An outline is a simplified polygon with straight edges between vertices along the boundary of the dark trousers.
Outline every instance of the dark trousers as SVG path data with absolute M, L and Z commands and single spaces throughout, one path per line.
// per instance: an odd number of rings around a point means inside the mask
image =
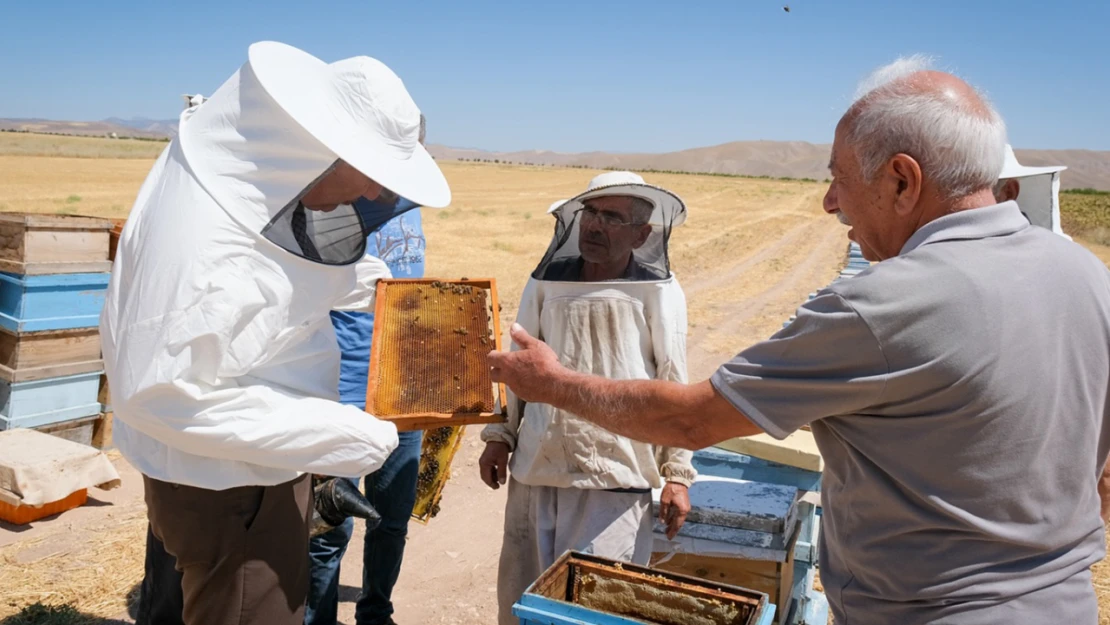
M 356 625 L 384 625 L 389 623 L 394 610 L 391 598 L 401 567 L 409 522 L 415 502 L 422 438 L 422 431 L 399 432 L 399 445 L 379 470 L 365 477 L 365 495 L 382 517 L 382 523 L 374 530 L 366 533 L 363 546 L 362 588 L 356 604 Z M 345 524 L 310 540 L 311 582 L 305 625 L 335 625 L 338 600 L 340 564 L 353 532 L 354 522 L 349 518 Z
M 154 534 L 148 522 L 145 563 L 145 573 L 140 589 L 139 602 L 136 618 L 136 625 L 185 625 L 182 619 L 183 603 L 181 584 L 182 574 L 176 570 L 176 559 L 167 553 L 163 544 Z
M 422 437 L 421 431 L 399 433 L 399 445 L 379 471 L 365 478 L 366 495 L 382 516 L 382 525 L 367 534 L 364 541 L 362 587 L 356 609 L 357 625 L 376 625 L 388 623 L 394 611 L 391 596 L 399 575 L 406 541 L 408 523 L 414 507 Z M 148 526 L 145 576 L 141 586 L 136 625 L 182 625 L 182 575 L 176 568 L 176 560 Z M 349 518 L 346 523 L 327 533 L 313 538 L 309 544 L 310 568 L 310 587 L 305 615 L 305 625 L 335 625 L 337 618 L 340 564 L 353 531 L 354 522 Z
M 311 478 L 306 475 L 290 482 L 268 487 L 252 486 L 216 491 L 158 481 L 144 476 L 144 486 L 151 534 L 164 545 L 165 553 L 176 560 L 175 570 L 180 571 L 181 621 L 186 625 L 302 625 L 308 585 L 308 531 L 312 509 Z M 175 600 L 160 590 L 174 588 L 174 583 L 161 577 L 167 563 L 154 561 L 153 574 L 142 585 L 152 593 L 141 601 L 155 625 L 161 625 L 153 612 L 171 605 Z

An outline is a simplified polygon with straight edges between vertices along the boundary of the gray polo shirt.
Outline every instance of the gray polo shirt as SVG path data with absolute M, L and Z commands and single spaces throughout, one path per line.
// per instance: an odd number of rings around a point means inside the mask
M 711 378 L 716 390 L 769 434 L 780 438 L 809 423 L 825 461 L 820 573 L 838 625 L 937 623 L 967 624 L 1095 624 L 1098 612 L 1088 567 L 1105 555 L 1096 484 L 1110 446 L 1110 271 L 1088 251 L 1045 229 L 1029 225 L 1013 202 L 944 216 L 916 232 L 897 257 L 878 263 L 855 277 L 835 283 L 799 309 L 796 321 L 768 340 L 746 349 Z

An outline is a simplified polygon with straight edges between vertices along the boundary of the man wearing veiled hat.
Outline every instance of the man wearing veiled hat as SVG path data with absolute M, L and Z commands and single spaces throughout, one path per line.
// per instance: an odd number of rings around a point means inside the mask
M 630 172 L 611 172 L 594 177 L 585 192 L 548 210 L 557 220 L 553 240 L 523 293 L 516 321 L 553 348 L 566 366 L 577 371 L 622 379 L 686 380 L 686 300 L 671 270 L 667 250 L 672 228 L 682 224 L 687 214 L 682 199 Z M 543 404 L 526 404 L 510 393 L 507 401 L 508 423 L 486 426 L 481 438 L 488 443 L 479 463 L 483 482 L 495 489 L 508 482 L 508 495 L 498 581 L 499 624 L 516 624 L 511 608 L 530 584 L 566 550 L 576 550 L 643 565 L 650 559 L 653 540 L 652 489 L 659 489 L 660 518 L 672 538 L 680 528 L 690 507 L 687 489 L 696 477 L 690 450 L 641 443 L 592 425 L 571 413 Z
M 437 208 L 450 204 L 450 189 L 432 158 L 419 143 L 420 112 L 400 80 L 386 65 L 366 56 L 327 64 L 293 47 L 265 41 L 251 46 L 247 62 L 201 105 L 182 115 L 178 134 L 156 162 L 140 192 L 120 240 L 100 326 L 116 418 L 114 438 L 124 457 L 143 474 L 150 527 L 182 572 L 183 620 L 188 625 L 240 624 L 301 625 L 308 583 L 308 543 L 312 496 L 309 473 L 356 478 L 377 470 L 399 442 L 395 426 L 338 401 L 340 353 L 329 314 L 332 309 L 371 310 L 377 280 L 391 275 L 381 260 L 365 255 L 367 235 L 395 215 L 395 210 L 357 210 L 356 201 L 384 197 Z

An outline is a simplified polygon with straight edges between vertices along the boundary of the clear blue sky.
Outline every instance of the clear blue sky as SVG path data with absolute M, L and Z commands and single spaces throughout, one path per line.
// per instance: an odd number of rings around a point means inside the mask
M 987 91 L 1009 123 L 1011 142 L 1019 148 L 1110 148 L 1110 1 L 956 0 L 901 1 L 789 0 L 791 12 L 783 12 L 784 0 L 667 1 L 421 2 L 416 0 L 340 2 L 154 2 L 39 0 L 7 3 L 0 13 L 6 25 L 0 38 L 0 116 L 92 120 L 111 116 L 173 118 L 180 112 L 182 92 L 211 93 L 245 61 L 248 44 L 268 38 L 295 45 L 329 62 L 357 54 L 375 55 L 402 77 L 429 120 L 429 142 L 498 150 L 542 148 L 563 151 L 667 151 L 739 140 L 770 139 L 826 143 L 858 80 L 876 66 L 907 53 L 926 53 Z

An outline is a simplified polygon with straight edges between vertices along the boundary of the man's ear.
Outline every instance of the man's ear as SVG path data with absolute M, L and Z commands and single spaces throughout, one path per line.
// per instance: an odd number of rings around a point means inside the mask
M 896 213 L 903 215 L 910 215 L 916 208 L 922 192 L 923 178 L 920 165 L 913 157 L 900 153 L 890 159 L 885 168 L 885 173 L 894 184 L 894 209 Z

